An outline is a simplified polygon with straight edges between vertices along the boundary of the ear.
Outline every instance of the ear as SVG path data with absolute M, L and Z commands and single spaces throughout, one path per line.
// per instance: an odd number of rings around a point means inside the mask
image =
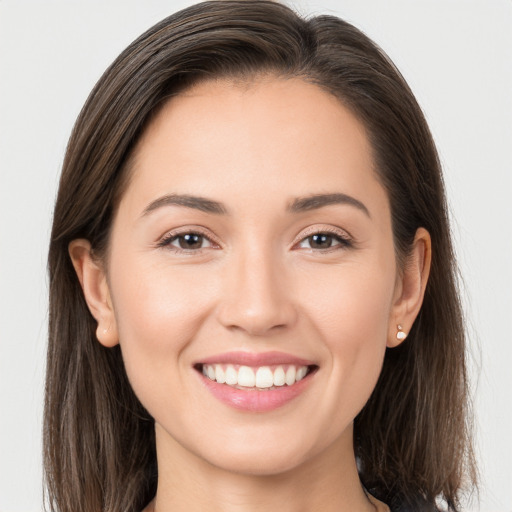
M 93 256 L 89 240 L 81 239 L 76 239 L 71 242 L 68 247 L 69 254 L 83 290 L 86 302 L 91 313 L 98 323 L 96 333 L 97 338 L 101 344 L 107 347 L 112 347 L 118 344 L 118 333 L 108 284 L 105 271 L 99 261 Z
M 404 341 L 414 322 L 421 308 L 429 275 L 431 262 L 431 239 L 428 231 L 423 228 L 419 228 L 416 233 L 412 249 L 406 260 L 402 273 L 398 276 L 396 285 L 393 305 L 390 317 L 387 347 L 395 347 Z M 400 330 L 403 333 L 396 337 Z

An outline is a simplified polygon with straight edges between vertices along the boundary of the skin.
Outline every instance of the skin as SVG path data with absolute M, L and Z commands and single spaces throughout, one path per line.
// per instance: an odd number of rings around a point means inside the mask
M 408 264 L 400 271 L 395 255 L 388 197 L 375 172 L 371 149 L 363 126 L 337 99 L 300 79 L 259 78 L 248 84 L 218 81 L 201 84 L 166 103 L 136 146 L 131 179 L 115 215 L 107 262 L 93 259 L 86 239 L 70 243 L 70 253 L 91 311 L 98 322 L 97 339 L 108 348 L 120 343 L 129 379 L 137 396 L 155 419 L 159 475 L 157 497 L 145 510 L 158 512 L 211 510 L 224 512 L 278 510 L 285 512 L 375 510 L 359 483 L 353 449 L 353 420 L 369 397 L 379 376 L 386 348 L 397 345 L 397 324 L 407 333 L 420 309 L 430 264 L 430 239 L 425 229 L 418 230 Z M 315 362 L 318 368 L 303 394 L 276 410 L 258 413 L 237 410 L 217 400 L 204 387 L 193 363 L 212 355 L 235 350 L 253 352 L 277 350 Z M 196 195 L 221 203 L 228 213 L 218 215 L 179 205 L 161 205 L 145 213 L 151 203 L 168 194 Z M 332 193 L 344 194 L 361 202 L 366 210 L 345 202 L 293 213 L 286 208 L 299 197 Z M 176 236 L 192 232 L 205 236 L 199 249 L 180 250 Z M 332 235 L 325 246 L 312 245 L 314 232 Z

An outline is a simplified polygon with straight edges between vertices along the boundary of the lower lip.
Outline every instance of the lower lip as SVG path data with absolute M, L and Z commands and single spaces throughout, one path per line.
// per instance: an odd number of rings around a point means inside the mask
M 200 374 L 203 382 L 207 389 L 218 399 L 222 402 L 236 409 L 253 412 L 268 412 L 280 408 L 291 401 L 305 391 L 309 385 L 314 374 L 310 373 L 305 377 L 291 386 L 287 385 L 266 391 L 261 391 L 255 388 L 245 390 L 232 387 L 225 384 L 220 384 Z

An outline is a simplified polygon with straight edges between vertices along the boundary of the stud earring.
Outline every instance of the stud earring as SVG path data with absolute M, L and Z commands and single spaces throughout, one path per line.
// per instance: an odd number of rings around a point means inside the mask
M 397 340 L 402 341 L 407 337 L 407 334 L 402 330 L 403 328 L 401 324 L 398 324 L 397 327 L 398 331 L 396 335 Z

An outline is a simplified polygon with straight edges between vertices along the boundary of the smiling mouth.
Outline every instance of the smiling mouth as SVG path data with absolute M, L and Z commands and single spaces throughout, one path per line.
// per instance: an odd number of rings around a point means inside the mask
M 296 365 L 292 364 L 284 365 L 261 366 L 255 367 L 231 364 L 196 364 L 195 369 L 210 380 L 236 389 L 245 390 L 267 391 L 290 387 L 304 379 L 316 371 L 319 367 L 315 365 Z

